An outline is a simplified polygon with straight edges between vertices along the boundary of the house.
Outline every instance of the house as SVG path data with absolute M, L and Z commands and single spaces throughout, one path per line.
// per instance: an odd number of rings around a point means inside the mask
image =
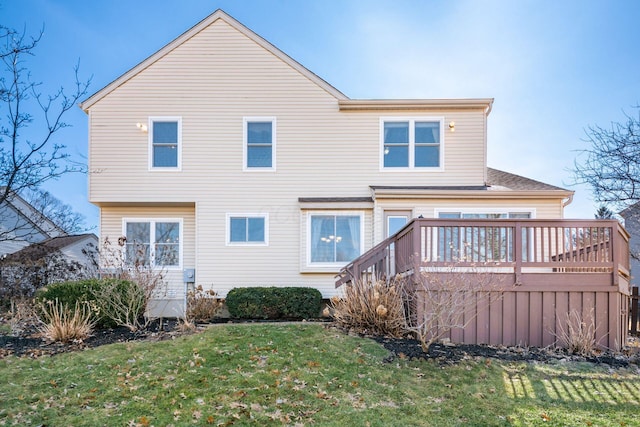
M 41 242 L 33 243 L 16 252 L 4 256 L 0 263 L 0 282 L 10 284 L 10 286 L 3 286 L 0 290 L 0 297 L 7 299 L 24 296 L 31 295 L 39 288 L 54 283 L 82 279 L 88 277 L 96 276 L 98 272 L 98 238 L 94 233 L 74 235 L 67 235 L 50 238 Z
M 7 198 L 0 204 L 0 298 L 5 300 L 32 295 L 35 290 L 50 283 L 75 279 L 95 273 L 98 247 L 98 238 L 93 234 L 70 235 L 47 216 L 15 192 L 8 192 Z M 4 189 L 0 188 L 2 194 Z
M 67 235 L 67 233 L 39 211 L 23 198 L 14 192 L 9 191 L 5 199 L 0 205 L 0 257 L 6 256 L 15 252 L 32 244 L 54 238 Z M 0 194 L 4 194 L 6 187 L 0 187 Z
M 96 235 L 92 233 L 86 233 L 84 234 L 57 236 L 40 242 L 34 243 L 24 248 L 5 257 L 5 263 L 22 263 L 27 262 L 31 264 L 36 264 L 48 256 L 58 253 L 62 255 L 69 263 L 85 266 L 90 268 L 96 260 L 92 253 L 97 253 L 99 240 Z
M 100 208 L 100 236 L 114 241 L 125 235 L 127 252 L 132 258 L 135 246 L 143 246 L 143 261 L 167 272 L 168 292 L 162 306 L 167 314 L 180 312 L 187 287 L 195 283 L 223 295 L 236 286 L 307 286 L 319 289 L 326 299 L 335 294 L 335 277 L 342 267 L 414 218 L 517 218 L 560 219 L 574 192 L 487 167 L 487 123 L 494 99 L 351 99 L 223 11 L 218 10 L 81 103 L 89 118 L 89 199 Z

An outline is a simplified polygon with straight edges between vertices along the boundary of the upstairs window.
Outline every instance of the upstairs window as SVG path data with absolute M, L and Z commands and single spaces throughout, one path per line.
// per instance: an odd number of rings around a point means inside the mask
M 125 220 L 126 251 L 125 255 L 127 263 L 131 265 L 143 265 L 155 267 L 180 267 L 181 241 L 181 222 L 170 220 Z
M 382 164 L 384 169 L 403 168 L 407 169 L 420 168 L 441 168 L 442 162 L 443 118 L 408 119 L 394 118 L 392 119 L 383 119 L 381 124 Z
M 273 170 L 275 167 L 274 155 L 275 151 L 275 118 L 244 118 L 244 136 L 245 170 Z
M 178 169 L 180 165 L 181 137 L 181 119 L 173 117 L 158 117 L 150 119 L 150 164 L 152 169 Z

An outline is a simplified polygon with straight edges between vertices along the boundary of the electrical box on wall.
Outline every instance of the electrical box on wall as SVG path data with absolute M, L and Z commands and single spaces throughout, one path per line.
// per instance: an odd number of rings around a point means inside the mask
M 191 268 L 192 269 L 184 269 L 183 272 L 183 281 L 186 283 L 194 283 L 195 281 L 195 269 Z

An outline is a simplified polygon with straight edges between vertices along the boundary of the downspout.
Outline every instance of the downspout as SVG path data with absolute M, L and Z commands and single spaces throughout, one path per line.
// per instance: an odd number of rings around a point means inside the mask
M 563 209 L 564 208 L 573 202 L 574 195 L 572 192 L 567 198 L 563 200 L 562 205 Z

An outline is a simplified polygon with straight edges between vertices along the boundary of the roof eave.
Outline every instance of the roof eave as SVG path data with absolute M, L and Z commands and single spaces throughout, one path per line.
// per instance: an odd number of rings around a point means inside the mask
M 385 188 L 372 188 L 374 195 L 376 199 L 385 198 L 427 198 L 460 199 L 494 198 L 507 199 L 563 199 L 573 196 L 574 192 L 565 190 L 535 190 L 531 191 L 515 190 L 453 190 L 416 189 L 404 188 L 393 189 Z
M 474 110 L 481 109 L 488 115 L 491 110 L 494 98 L 460 98 L 458 99 L 402 99 L 398 100 L 376 99 L 365 100 L 359 99 L 344 99 L 339 101 L 339 107 L 341 111 L 376 110 L 444 110 L 448 109 L 453 110 Z

